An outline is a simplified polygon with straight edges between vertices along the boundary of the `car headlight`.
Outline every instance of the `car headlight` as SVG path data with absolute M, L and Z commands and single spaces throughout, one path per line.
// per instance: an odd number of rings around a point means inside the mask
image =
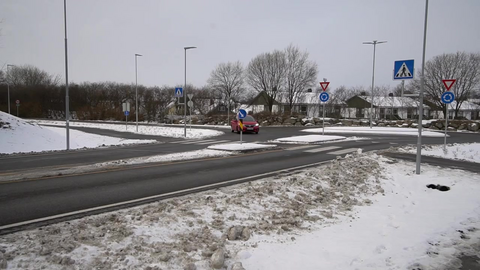
M 257 123 L 254 125 L 258 127 L 260 125 Z

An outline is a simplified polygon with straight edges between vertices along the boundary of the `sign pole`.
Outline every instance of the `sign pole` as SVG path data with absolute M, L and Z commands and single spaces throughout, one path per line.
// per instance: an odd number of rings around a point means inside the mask
M 448 115 L 449 109 L 449 104 L 446 104 L 446 111 L 445 124 L 445 128 L 444 145 L 444 151 L 446 151 L 446 147 L 447 133 L 448 125 L 448 121 L 449 113 Z
M 240 144 L 242 144 L 242 139 L 243 129 L 241 129 L 240 132 Z
M 324 129 L 325 115 L 325 102 L 323 102 L 323 114 L 322 129 L 322 135 L 324 135 Z
M 17 104 L 17 118 L 19 114 L 19 104 Z
M 128 130 L 128 115 L 124 115 L 126 116 L 126 130 Z

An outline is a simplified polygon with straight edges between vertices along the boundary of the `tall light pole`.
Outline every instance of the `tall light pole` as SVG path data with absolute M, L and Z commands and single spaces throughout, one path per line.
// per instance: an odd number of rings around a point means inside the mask
M 8 64 L 7 65 L 7 87 L 8 97 L 7 101 L 8 105 L 8 113 L 11 114 L 10 109 L 11 111 L 10 99 L 9 82 L 9 67 L 14 67 L 14 65 Z
M 138 134 L 138 100 L 137 77 L 137 57 L 139 56 L 143 56 L 140 54 L 135 54 L 135 90 L 136 96 L 135 101 L 136 99 L 136 105 L 135 109 L 136 113 L 136 131 Z
M 375 69 L 375 63 L 376 45 L 379 44 L 385 43 L 388 41 L 380 41 L 374 40 L 371 42 L 363 42 L 363 44 L 373 45 L 374 50 L 373 51 L 373 64 L 372 83 L 372 93 L 371 102 L 370 121 L 370 128 L 372 128 L 372 121 L 373 123 L 372 117 L 373 111 L 374 93 L 374 87 Z
M 424 31 L 423 44 L 422 68 L 421 80 L 421 84 L 419 98 L 419 111 L 418 134 L 417 145 L 416 168 L 416 174 L 418 175 L 420 174 L 421 152 L 421 139 L 422 131 L 423 109 L 423 100 L 425 84 L 424 76 L 425 68 L 425 58 L 426 46 L 427 28 L 428 6 L 428 0 L 426 0 L 425 11 Z
M 187 105 L 186 96 L 187 96 L 186 92 L 186 88 L 187 64 L 187 53 L 186 55 L 187 50 L 191 49 L 195 49 L 196 47 L 191 46 L 189 47 L 184 47 L 185 57 L 185 79 L 183 92 L 184 98 L 184 137 L 188 136 L 187 135 L 186 130 L 186 117 Z
M 64 0 L 64 18 L 65 38 L 65 64 L 66 84 L 66 94 L 65 98 L 66 110 L 66 149 L 69 150 L 69 120 L 70 116 L 69 109 L 69 96 L 68 69 L 68 59 L 67 38 L 67 17 L 66 0 Z

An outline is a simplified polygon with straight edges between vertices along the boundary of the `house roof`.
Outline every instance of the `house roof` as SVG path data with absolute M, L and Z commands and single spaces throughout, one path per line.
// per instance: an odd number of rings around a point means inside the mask
M 373 98 L 373 104 L 375 107 L 384 108 L 397 107 L 395 108 L 406 107 L 418 107 L 419 103 L 418 101 L 409 97 L 386 97 L 378 96 Z M 371 101 L 371 97 L 369 96 L 357 96 L 360 98 L 370 103 Z
M 320 104 L 319 95 L 321 94 L 318 92 L 301 92 L 303 93 L 298 93 L 298 97 L 295 103 L 293 104 Z M 330 98 L 329 96 L 329 101 L 326 103 L 332 103 L 338 105 L 346 105 L 346 103 L 340 100 L 336 99 L 334 95 L 330 93 L 329 92 Z M 282 104 L 289 104 L 288 95 L 285 93 L 281 94 L 283 95 L 279 95 L 278 101 Z
M 459 110 L 462 111 L 476 111 L 480 110 L 480 105 L 473 102 L 469 99 L 470 100 L 464 101 L 461 103 Z M 450 105 L 449 108 L 456 108 L 457 104 L 457 101 L 453 101 Z

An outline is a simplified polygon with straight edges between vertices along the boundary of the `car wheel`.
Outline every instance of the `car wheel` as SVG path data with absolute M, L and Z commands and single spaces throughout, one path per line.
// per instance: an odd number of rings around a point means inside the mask
M 234 131 L 232 128 L 231 132 L 233 133 Z
M 260 132 L 255 132 L 257 134 Z

